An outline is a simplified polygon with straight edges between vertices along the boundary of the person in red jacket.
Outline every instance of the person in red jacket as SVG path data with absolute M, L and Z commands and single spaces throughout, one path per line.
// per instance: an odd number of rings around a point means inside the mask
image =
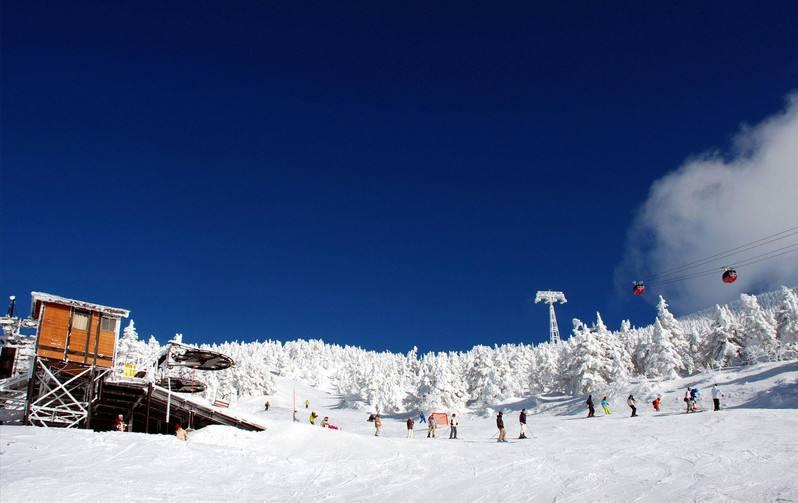
M 114 428 L 116 431 L 125 432 L 128 425 L 124 422 L 124 418 L 122 414 L 119 414 L 117 418 L 116 419 Z
M 661 396 L 659 395 L 658 394 L 656 398 L 652 403 L 655 410 L 656 411 L 660 411 L 661 401 Z

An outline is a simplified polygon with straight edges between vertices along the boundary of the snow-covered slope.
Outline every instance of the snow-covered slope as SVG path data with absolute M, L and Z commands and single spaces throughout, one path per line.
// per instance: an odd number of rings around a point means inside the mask
M 428 498 L 467 501 L 798 501 L 798 469 L 795 462 L 798 451 L 798 361 L 730 369 L 673 381 L 634 383 L 641 417 L 630 418 L 623 396 L 613 397 L 613 415 L 584 419 L 583 398 L 539 396 L 501 406 L 507 413 L 508 438 L 518 436 L 517 410 L 529 407 L 532 438 L 503 444 L 495 443 L 495 418 L 463 413 L 458 440 L 448 440 L 446 428 L 439 431 L 438 439 L 428 440 L 418 424 L 415 439 L 405 439 L 404 417 L 385 417 L 383 437 L 375 438 L 365 411 L 343 408 L 336 396 L 296 383 L 300 423 L 290 422 L 294 382 L 280 382 L 278 395 L 238 403 L 235 412 L 252 416 L 270 426 L 266 432 L 250 433 L 224 427 L 211 427 L 193 432 L 187 444 L 168 436 L 45 429 L 14 426 L 0 426 L 0 498 L 4 502 L 37 501 L 421 501 Z M 681 398 L 685 386 L 696 385 L 704 390 L 703 408 L 710 409 L 707 387 L 716 382 L 724 389 L 724 411 L 683 414 Z M 308 425 L 306 418 L 311 408 L 344 430 L 334 431 Z M 663 411 L 656 414 L 647 402 L 657 393 L 663 394 Z M 262 410 L 266 398 L 273 404 L 269 413 Z

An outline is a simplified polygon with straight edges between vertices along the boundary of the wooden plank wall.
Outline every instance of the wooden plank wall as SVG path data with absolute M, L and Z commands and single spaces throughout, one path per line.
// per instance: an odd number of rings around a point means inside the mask
M 113 366 L 113 361 L 116 335 L 115 331 L 102 330 L 101 323 L 101 313 L 94 312 L 90 313 L 89 327 L 85 330 L 71 326 L 72 308 L 58 304 L 46 303 L 42 320 L 40 325 L 37 349 L 37 355 L 42 357 L 62 360 L 66 357 L 67 361 L 88 365 L 96 365 L 100 367 L 109 368 Z
M 47 304 L 44 308 L 44 313 L 39 326 L 39 333 L 37 347 L 37 356 L 55 359 L 63 359 L 66 346 L 66 339 L 69 328 L 71 316 L 71 307 L 54 304 Z

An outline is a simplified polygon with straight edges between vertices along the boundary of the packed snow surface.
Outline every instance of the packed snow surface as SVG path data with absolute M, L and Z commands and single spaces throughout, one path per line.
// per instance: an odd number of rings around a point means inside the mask
M 423 424 L 416 424 L 416 439 L 406 439 L 405 416 L 384 417 L 383 436 L 375 439 L 367 411 L 343 408 L 336 396 L 289 381 L 280 381 L 277 395 L 237 403 L 235 411 L 269 425 L 268 431 L 253 433 L 226 427 L 210 427 L 193 432 L 186 444 L 171 436 L 7 426 L 0 427 L 0 501 L 376 501 L 587 501 L 798 501 L 798 361 L 754 366 L 663 382 L 641 382 L 629 388 L 638 398 L 639 417 L 630 418 L 624 392 L 612 398 L 612 415 L 604 416 L 597 402 L 597 418 L 585 419 L 584 397 L 540 396 L 495 407 L 505 411 L 509 443 L 497 443 L 494 415 L 462 413 L 457 440 L 448 440 L 448 428 L 440 428 L 436 439 L 427 439 Z M 701 413 L 685 414 L 681 398 L 687 385 L 696 385 L 702 390 Z M 344 430 L 333 431 L 308 424 L 307 416 L 313 409 Z M 528 423 L 531 438 L 518 441 L 518 412 L 523 406 L 530 412 Z M 709 386 L 716 382 L 722 387 L 724 410 L 712 412 Z M 290 410 L 294 387 L 301 423 L 291 423 Z M 655 413 L 649 402 L 661 392 L 664 410 Z M 266 398 L 273 405 L 268 413 L 262 410 Z

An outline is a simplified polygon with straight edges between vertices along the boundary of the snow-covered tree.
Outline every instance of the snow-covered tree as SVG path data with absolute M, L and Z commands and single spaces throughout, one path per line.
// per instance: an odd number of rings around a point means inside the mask
M 666 330 L 658 318 L 655 319 L 651 341 L 651 347 L 647 356 L 646 367 L 646 374 L 651 377 L 659 377 L 674 378 L 678 377 L 678 372 L 683 369 L 683 364 L 677 350 L 671 342 L 671 336 L 670 331 Z
M 703 364 L 710 368 L 717 368 L 738 363 L 739 361 L 741 345 L 740 328 L 738 324 L 726 306 L 716 305 L 715 318 L 703 352 Z
M 570 354 L 570 363 L 568 369 L 570 391 L 575 394 L 590 393 L 607 386 L 608 382 L 608 376 L 611 371 L 612 361 L 608 358 L 606 349 L 595 332 L 586 327 L 579 319 L 573 319 L 573 334 L 569 341 L 573 348 Z
M 128 324 L 123 330 L 117 345 L 116 366 L 116 371 L 120 374 L 123 370 L 125 364 L 133 364 L 138 370 L 147 361 L 150 355 L 150 350 L 147 344 L 139 339 L 134 321 L 131 319 Z
M 534 362 L 531 370 L 529 388 L 534 391 L 541 393 L 556 391 L 563 391 L 563 385 L 564 381 L 561 369 L 562 355 L 566 344 L 552 344 L 545 341 L 534 348 L 533 357 Z
M 741 303 L 742 309 L 740 322 L 743 336 L 742 356 L 747 363 L 752 363 L 769 360 L 776 356 L 777 350 L 776 328 L 772 324 L 759 304 L 756 296 L 741 294 Z
M 498 381 L 498 376 L 493 358 L 493 352 L 490 347 L 482 346 L 475 346 L 469 353 L 471 354 L 466 363 L 467 367 L 466 382 L 468 383 L 469 395 L 471 403 L 485 406 L 492 405 L 499 401 L 503 398 Z
M 698 342 L 697 337 L 688 335 L 683 329 L 681 324 L 668 309 L 668 305 L 663 296 L 659 296 L 659 301 L 657 305 L 658 312 L 657 317 L 662 327 L 669 335 L 670 341 L 677 353 L 680 361 L 679 368 L 684 370 L 688 375 L 694 373 L 696 369 L 695 358 L 698 352 Z
M 201 346 L 230 356 L 237 362 L 233 368 L 216 372 L 196 372 L 196 380 L 207 383 L 206 398 L 233 399 L 273 393 L 275 389 L 274 375 L 291 378 L 310 386 L 337 393 L 345 404 L 385 413 L 412 411 L 448 411 L 495 406 L 506 400 L 524 398 L 530 394 L 556 392 L 582 393 L 618 389 L 633 376 L 669 377 L 705 366 L 713 367 L 773 359 L 798 357 L 798 300 L 795 289 L 783 288 L 780 301 L 775 305 L 769 294 L 757 301 L 753 296 L 742 296 L 740 306 L 718 306 L 713 315 L 700 313 L 677 319 L 670 312 L 664 299 L 659 299 L 657 319 L 652 324 L 636 328 L 626 319 L 617 332 L 610 331 L 598 313 L 590 328 L 576 319 L 572 337 L 558 344 L 505 344 L 493 347 L 477 346 L 466 352 L 432 353 L 420 354 L 415 347 L 405 354 L 369 351 L 358 347 L 329 344 L 319 340 L 229 342 Z M 148 362 L 159 354 L 161 346 L 153 336 L 145 343 L 139 338 L 132 320 L 119 339 L 116 365 L 121 366 L 127 361 Z M 176 370 L 176 374 L 186 377 L 191 370 Z M 752 357 L 753 348 L 763 349 Z M 775 345 L 781 352 L 770 350 Z
M 798 357 L 798 296 L 794 290 L 785 286 L 781 290 L 781 301 L 776 308 L 775 315 L 777 337 L 782 348 L 783 352 L 782 357 L 793 358 Z

